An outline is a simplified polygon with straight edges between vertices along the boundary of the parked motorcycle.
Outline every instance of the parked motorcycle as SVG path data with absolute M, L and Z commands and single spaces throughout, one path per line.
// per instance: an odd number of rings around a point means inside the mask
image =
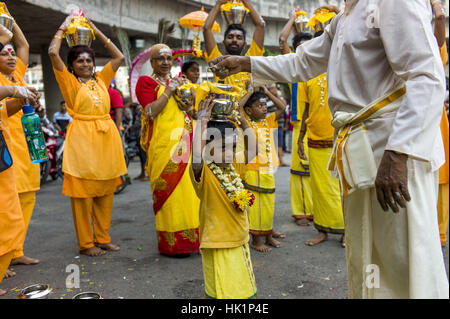
M 41 124 L 42 124 L 42 129 L 44 136 L 45 142 L 48 152 L 49 157 L 49 161 L 41 163 L 41 184 L 44 184 L 47 180 L 49 175 L 51 176 L 52 180 L 56 180 L 58 178 L 63 178 L 62 166 L 62 162 L 65 140 L 65 133 L 57 131 L 50 122 L 46 123 L 44 120 Z

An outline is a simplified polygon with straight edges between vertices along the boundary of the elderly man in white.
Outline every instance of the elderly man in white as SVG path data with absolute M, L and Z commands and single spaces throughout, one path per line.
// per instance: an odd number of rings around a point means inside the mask
M 222 57 L 212 61 L 210 67 L 220 77 L 240 72 L 251 72 L 256 80 L 291 82 L 304 82 L 328 71 L 328 84 L 329 104 L 334 116 L 333 125 L 336 129 L 336 142 L 329 168 L 339 172 L 343 197 L 343 204 L 346 226 L 347 261 L 350 298 L 449 298 L 449 287 L 439 237 L 436 207 L 438 183 L 438 169 L 444 162 L 443 144 L 439 129 L 445 92 L 445 78 L 437 44 L 433 34 L 431 6 L 429 0 L 346 0 L 345 11 L 336 16 L 321 36 L 298 47 L 296 53 L 277 57 Z

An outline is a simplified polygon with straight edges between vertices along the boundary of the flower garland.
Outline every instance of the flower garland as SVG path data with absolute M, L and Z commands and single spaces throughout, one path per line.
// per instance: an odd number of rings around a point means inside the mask
M 256 131 L 260 129 L 262 129 L 264 133 L 265 137 L 266 155 L 267 153 L 269 172 L 273 172 L 273 163 L 272 148 L 270 138 L 270 130 L 268 127 L 267 120 L 265 119 L 259 123 L 262 123 L 262 127 L 259 127 L 257 122 L 253 121 L 255 120 L 250 119 L 249 121 L 252 128 Z
M 83 82 L 79 79 L 79 80 L 84 87 L 88 88 L 88 93 L 94 102 L 94 106 L 97 108 L 102 104 L 103 100 L 103 99 L 98 89 L 97 82 L 96 80 L 91 78 L 90 80 L 85 83 Z
M 323 77 L 319 77 L 317 83 L 320 88 L 320 107 L 326 106 L 325 105 L 326 101 L 325 100 L 325 86 L 324 79 Z
M 240 212 L 245 212 L 248 208 L 252 206 L 255 200 L 254 194 L 244 188 L 241 177 L 236 173 L 234 166 L 230 164 L 227 169 L 228 173 L 224 173 L 222 169 L 214 163 L 210 161 L 207 165 L 213 173 L 218 179 L 225 191 L 229 199 Z

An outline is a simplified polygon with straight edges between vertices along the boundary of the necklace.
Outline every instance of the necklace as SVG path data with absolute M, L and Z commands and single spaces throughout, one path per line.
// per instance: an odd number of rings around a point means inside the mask
M 215 163 L 211 162 L 206 164 L 207 165 L 220 182 L 222 187 L 225 191 L 227 196 L 234 205 L 239 211 L 244 212 L 254 203 L 255 197 L 251 192 L 246 190 L 243 185 L 242 180 L 235 170 L 234 166 L 231 164 L 228 165 L 225 172 L 218 166 Z
M 96 80 L 91 78 L 87 82 L 83 82 L 81 78 L 78 78 L 78 79 L 82 85 L 88 89 L 88 93 L 92 99 L 94 103 L 94 106 L 97 108 L 102 105 L 103 99 L 101 94 L 100 93 L 98 85 Z
M 259 122 L 253 121 L 255 120 L 250 119 L 250 124 L 253 129 L 257 132 L 261 129 L 263 130 L 265 141 L 265 150 L 267 157 L 268 166 L 269 172 L 273 172 L 273 163 L 272 148 L 270 138 L 270 130 L 268 127 L 267 120 L 265 119 Z M 258 127 L 258 123 L 262 123 L 262 127 Z
M 11 82 L 15 83 L 16 81 L 13 75 L 11 74 L 6 74 L 2 72 L 2 75 Z
M 155 73 L 153 73 L 152 76 L 156 82 L 162 86 L 166 87 L 165 86 L 167 85 L 167 81 L 171 78 L 169 74 L 168 76 L 167 74 L 166 79 L 162 79 L 160 76 Z

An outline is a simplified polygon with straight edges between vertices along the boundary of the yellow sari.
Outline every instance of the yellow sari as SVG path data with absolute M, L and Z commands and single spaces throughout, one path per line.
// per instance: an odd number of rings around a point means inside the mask
M 172 96 L 162 111 L 152 120 L 142 113 L 142 124 L 141 145 L 148 155 L 146 170 L 149 176 L 154 201 L 153 208 L 156 215 L 156 226 L 158 241 L 158 248 L 161 253 L 171 255 L 187 253 L 198 251 L 199 245 L 199 236 L 198 232 L 199 220 L 199 200 L 194 190 L 189 174 L 189 168 L 191 164 L 191 146 L 193 130 L 192 122 L 188 115 L 179 109 L 175 100 Z M 158 98 L 164 93 L 165 87 L 160 85 L 157 93 Z

